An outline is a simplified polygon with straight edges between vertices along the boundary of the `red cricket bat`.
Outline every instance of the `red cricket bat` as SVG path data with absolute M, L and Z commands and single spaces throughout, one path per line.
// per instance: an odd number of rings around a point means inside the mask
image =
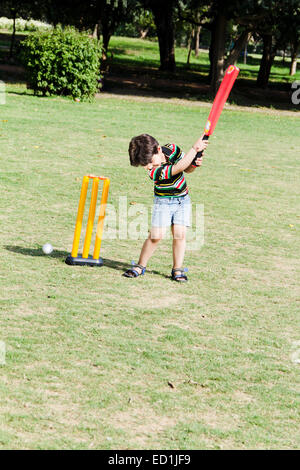
M 209 137 L 213 132 L 217 123 L 225 103 L 229 95 L 235 81 L 239 73 L 239 68 L 233 65 L 230 65 L 225 72 L 225 74 L 217 93 L 212 106 L 204 131 L 205 135 L 203 140 L 208 140 Z M 194 166 L 195 159 L 202 156 L 203 151 L 198 152 L 195 158 L 192 163 Z

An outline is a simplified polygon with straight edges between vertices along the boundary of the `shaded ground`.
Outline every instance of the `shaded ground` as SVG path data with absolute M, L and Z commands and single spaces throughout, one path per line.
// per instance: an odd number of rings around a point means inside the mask
M 153 92 L 148 95 L 144 92 L 135 91 L 127 94 L 126 95 L 122 89 L 115 88 L 113 93 L 104 91 L 96 95 L 96 98 L 113 99 L 118 96 L 120 100 L 126 100 L 130 99 L 131 101 L 149 103 L 167 103 L 171 101 L 173 104 L 191 107 L 196 107 L 200 108 L 204 107 L 209 110 L 211 107 L 211 102 L 205 101 L 194 100 L 183 98 L 178 98 L 161 94 Z M 253 113 L 266 114 L 281 116 L 296 116 L 297 109 L 291 110 L 273 109 L 273 108 L 250 106 L 244 106 L 226 103 L 224 107 L 228 110 L 239 111 L 245 111 Z
M 23 67 L 18 65 L 2 64 L 0 64 L 0 78 L 7 83 L 21 83 L 26 81 L 25 76 L 25 71 Z
M 117 94 L 129 94 L 148 97 L 151 96 L 169 98 L 182 98 L 190 100 L 211 101 L 212 97 L 209 85 L 202 80 L 192 80 L 176 78 L 163 78 L 154 70 L 149 70 L 139 73 L 128 70 L 120 71 L 111 66 L 111 70 L 105 77 L 103 91 L 110 92 Z M 282 90 L 268 89 L 263 90 L 256 88 L 254 84 L 246 80 L 240 79 L 231 94 L 229 102 L 242 106 L 274 108 L 281 110 L 299 110 L 299 106 L 295 106 L 291 101 L 290 88 L 288 84 Z
M 157 71 L 147 71 L 147 73 L 138 73 L 128 70 L 120 71 L 115 71 L 111 67 L 111 71 L 106 74 L 103 81 L 103 93 L 124 96 L 138 96 L 147 98 L 151 97 L 169 99 L 182 99 L 194 102 L 205 101 L 210 102 L 213 98 L 210 93 L 209 84 L 199 81 L 176 78 L 170 78 L 160 77 Z M 294 113 L 300 110 L 298 106 L 292 104 L 289 89 L 283 90 L 266 89 L 266 90 L 257 89 L 253 84 L 249 83 L 245 80 L 239 80 L 231 94 L 229 102 L 234 105 L 250 107 L 256 108 L 261 107 L 280 110 L 285 110 Z M 0 64 L 0 79 L 8 83 L 22 83 L 26 81 L 24 68 L 18 65 Z

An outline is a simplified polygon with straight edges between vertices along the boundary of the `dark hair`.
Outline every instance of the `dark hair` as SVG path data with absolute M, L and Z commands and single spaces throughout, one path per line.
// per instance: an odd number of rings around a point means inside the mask
M 145 166 L 152 161 L 153 155 L 157 154 L 159 145 L 155 138 L 147 134 L 142 134 L 132 138 L 130 142 L 128 152 L 129 152 L 130 162 L 132 166 Z

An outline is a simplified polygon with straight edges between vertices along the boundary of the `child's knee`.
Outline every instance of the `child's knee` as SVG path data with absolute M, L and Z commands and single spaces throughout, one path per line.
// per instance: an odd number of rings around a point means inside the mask
M 177 225 L 173 225 L 172 228 L 173 238 L 176 240 L 185 240 L 186 236 L 186 228 L 185 226 Z
M 159 227 L 152 227 L 149 233 L 149 239 L 154 243 L 158 243 L 164 236 L 166 231 L 165 228 Z

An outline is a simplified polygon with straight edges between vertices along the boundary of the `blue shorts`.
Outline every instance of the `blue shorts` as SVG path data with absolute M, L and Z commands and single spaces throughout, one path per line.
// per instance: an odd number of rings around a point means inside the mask
M 155 196 L 152 217 L 152 227 L 167 227 L 176 224 L 189 227 L 190 223 L 191 201 L 189 195 L 177 197 L 159 197 Z

